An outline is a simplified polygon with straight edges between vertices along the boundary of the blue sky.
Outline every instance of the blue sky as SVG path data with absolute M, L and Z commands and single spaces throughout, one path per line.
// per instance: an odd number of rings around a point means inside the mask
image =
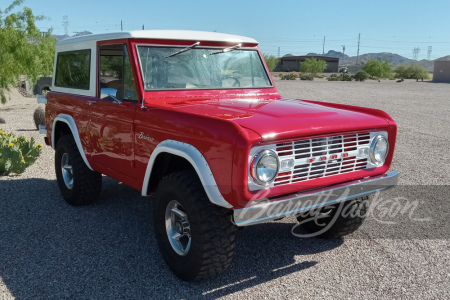
M 37 26 L 43 31 L 52 26 L 54 34 L 64 34 L 63 16 L 68 16 L 70 36 L 73 32 L 86 30 L 96 33 L 120 31 L 120 21 L 123 21 L 124 30 L 140 30 L 144 24 L 146 29 L 180 29 L 214 31 L 248 36 L 258 39 L 262 52 L 277 55 L 279 46 L 281 55 L 289 53 L 296 55 L 303 55 L 310 52 L 322 53 L 323 37 L 325 36 L 325 53 L 329 50 L 342 51 L 342 44 L 346 48 L 345 53 L 351 56 L 357 55 L 358 34 L 361 34 L 360 54 L 379 52 L 392 52 L 411 58 L 413 47 L 420 47 L 419 59 L 427 59 L 428 46 L 432 47 L 431 60 L 450 54 L 450 1 L 385 0 L 371 1 L 362 0 L 358 1 L 316 1 L 216 0 L 183 1 L 179 0 L 157 1 L 144 0 L 125 1 L 79 0 L 75 1 L 47 0 L 32 1 L 26 0 L 24 5 L 32 8 L 34 14 L 41 14 L 47 16 L 48 20 L 38 22 Z M 12 0 L 3 0 L 0 8 L 4 9 Z

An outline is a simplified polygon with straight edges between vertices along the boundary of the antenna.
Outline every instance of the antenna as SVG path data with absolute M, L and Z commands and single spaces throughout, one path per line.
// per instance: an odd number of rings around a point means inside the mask
M 345 45 L 342 45 L 343 49 L 342 66 L 344 64 L 345 56 Z
M 63 15 L 63 20 L 62 24 L 64 28 L 65 35 L 68 35 L 68 28 L 69 24 L 68 17 L 66 14 L 64 17 Z
M 428 52 L 427 59 L 430 60 L 431 60 L 432 46 L 428 46 Z

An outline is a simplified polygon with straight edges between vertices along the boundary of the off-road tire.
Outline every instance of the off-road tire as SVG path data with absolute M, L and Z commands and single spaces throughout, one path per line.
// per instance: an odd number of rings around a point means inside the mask
M 317 233 L 321 233 L 315 236 L 325 238 L 340 238 L 355 232 L 362 224 L 367 214 L 369 207 L 369 196 L 359 198 L 350 200 L 343 203 L 337 204 L 332 206 L 328 206 L 318 212 L 318 213 L 325 218 L 319 218 L 317 222 L 313 220 L 301 224 L 303 229 L 310 234 Z M 311 217 L 298 216 L 297 220 L 302 223 L 305 219 L 309 219 Z M 331 226 L 323 233 L 322 230 L 330 225 L 330 222 L 332 222 Z M 329 215 L 326 218 L 324 214 Z
M 71 135 L 65 135 L 60 138 L 57 143 L 55 155 L 55 170 L 58 184 L 61 194 L 68 204 L 75 206 L 91 204 L 98 199 L 101 191 L 102 183 L 102 174 L 91 170 L 87 167 L 83 159 L 80 154 L 74 139 Z M 70 190 L 64 182 L 61 165 L 62 157 L 64 153 L 68 154 L 73 170 L 73 186 Z
M 231 261 L 234 252 L 237 227 L 231 222 L 232 211 L 212 204 L 209 200 L 196 173 L 188 171 L 183 171 L 170 174 L 162 179 L 157 188 L 154 201 L 154 227 L 159 247 L 163 257 L 168 266 L 180 279 L 187 281 L 204 279 L 216 276 L 227 268 Z M 184 209 L 190 224 L 191 234 L 191 247 L 185 256 L 177 254 L 171 245 L 166 231 L 165 216 L 166 208 L 172 200 L 178 201 Z

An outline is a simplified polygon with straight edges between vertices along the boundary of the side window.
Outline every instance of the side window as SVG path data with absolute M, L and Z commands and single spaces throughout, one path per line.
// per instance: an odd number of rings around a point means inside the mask
M 55 79 L 55 86 L 59 87 L 77 89 L 89 90 L 90 76 L 90 65 L 91 53 L 90 48 L 86 50 L 80 50 L 64 52 L 59 52 L 57 55 L 57 59 Z
M 133 100 L 137 101 L 137 97 L 136 87 L 133 74 L 130 60 L 126 44 L 124 44 L 124 51 L 123 60 L 124 70 L 124 94 L 123 99 L 126 100 Z
M 112 45 L 99 46 L 99 57 L 100 61 L 99 68 L 99 82 L 100 98 L 114 97 L 120 100 L 133 101 L 137 102 L 137 96 L 133 74 L 127 48 L 125 44 L 116 44 Z

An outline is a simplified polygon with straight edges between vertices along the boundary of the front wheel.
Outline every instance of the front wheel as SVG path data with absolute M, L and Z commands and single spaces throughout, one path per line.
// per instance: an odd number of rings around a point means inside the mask
M 55 169 L 58 185 L 61 193 L 66 202 L 74 206 L 90 204 L 96 201 L 100 195 L 102 183 L 102 176 L 100 173 L 90 170 L 85 163 L 79 152 L 73 137 L 69 135 L 65 135 L 60 138 L 57 143 L 55 155 Z
M 369 196 L 366 196 L 322 208 L 315 211 L 303 213 L 297 216 L 298 221 L 304 230 L 308 233 L 308 237 L 339 238 L 350 234 L 356 231 L 362 224 L 366 217 L 369 207 Z
M 216 276 L 227 268 L 233 256 L 235 246 L 236 228 L 231 221 L 231 211 L 227 209 L 211 204 L 195 172 L 177 172 L 166 176 L 160 183 L 156 191 L 154 211 L 155 232 L 160 250 L 165 261 L 171 270 L 180 278 L 187 281 L 203 279 Z

